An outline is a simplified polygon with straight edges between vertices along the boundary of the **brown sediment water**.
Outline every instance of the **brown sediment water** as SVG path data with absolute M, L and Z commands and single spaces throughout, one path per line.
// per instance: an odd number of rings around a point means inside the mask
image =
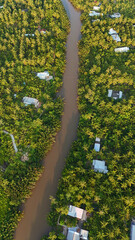
M 20 222 L 15 233 L 14 240 L 40 240 L 44 234 L 48 234 L 51 229 L 47 222 L 47 216 L 50 210 L 50 196 L 55 196 L 57 190 L 58 182 L 65 164 L 65 160 L 70 150 L 71 145 L 77 137 L 77 128 L 79 120 L 79 114 L 77 106 L 77 91 L 78 73 L 79 65 L 78 50 L 77 43 L 81 36 L 80 32 L 81 26 L 80 16 L 80 12 L 75 10 L 74 8 L 68 0 L 61 0 L 66 10 L 69 17 L 71 26 L 71 30 L 68 36 L 67 41 L 66 63 L 66 67 L 63 78 L 63 86 L 59 94 L 64 100 L 64 113 L 62 117 L 61 129 L 58 133 L 56 137 L 56 142 L 53 144 L 52 149 L 48 154 L 44 161 L 44 165 L 45 169 L 41 177 L 37 183 L 34 189 L 30 198 L 26 202 L 24 208 L 24 218 Z

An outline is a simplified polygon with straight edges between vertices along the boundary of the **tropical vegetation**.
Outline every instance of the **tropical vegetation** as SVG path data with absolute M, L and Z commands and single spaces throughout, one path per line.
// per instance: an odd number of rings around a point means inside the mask
M 65 45 L 67 36 L 69 29 L 69 22 L 62 4 L 60 0 L 33 0 L 6 0 L 0 2 L 0 79 L 1 83 L 0 92 L 0 180 L 0 240 L 8 240 L 13 239 L 13 233 L 16 226 L 22 215 L 20 212 L 20 206 L 30 195 L 31 191 L 43 170 L 41 162 L 55 140 L 56 132 L 60 129 L 61 117 L 63 109 L 63 100 L 56 95 L 62 85 L 62 78 L 65 66 Z M 24 96 L 36 99 L 40 102 L 40 107 L 37 108 L 33 105 L 25 106 L 22 100 Z M 36 73 L 46 71 L 54 78 L 49 81 L 44 80 L 37 77 Z M 15 151 L 10 133 L 14 138 L 17 150 Z

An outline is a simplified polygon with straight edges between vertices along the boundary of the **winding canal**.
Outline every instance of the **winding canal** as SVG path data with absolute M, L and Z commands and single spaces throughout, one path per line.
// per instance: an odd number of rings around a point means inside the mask
M 40 179 L 37 183 L 34 189 L 30 198 L 26 202 L 24 208 L 24 218 L 20 222 L 17 228 L 14 238 L 17 240 L 40 240 L 44 234 L 48 234 L 51 229 L 47 223 L 47 216 L 50 210 L 50 196 L 55 196 L 57 189 L 59 179 L 65 163 L 65 159 L 69 152 L 72 142 L 76 139 L 77 135 L 77 128 L 79 120 L 79 113 L 77 107 L 77 93 L 78 71 L 79 65 L 78 50 L 77 43 L 81 36 L 80 31 L 81 27 L 80 16 L 80 12 L 76 11 L 68 0 L 61 0 L 64 6 L 69 17 L 71 26 L 71 30 L 69 34 L 67 39 L 66 66 L 65 72 L 63 78 L 63 86 L 59 94 L 63 98 L 65 102 L 64 109 L 64 113 L 62 117 L 62 124 L 61 129 L 58 133 L 56 137 L 56 141 L 44 161 L 44 165 L 45 169 Z

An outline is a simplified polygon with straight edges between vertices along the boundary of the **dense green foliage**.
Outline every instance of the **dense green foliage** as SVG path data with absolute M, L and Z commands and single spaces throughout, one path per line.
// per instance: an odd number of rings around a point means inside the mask
M 80 0 L 71 0 L 75 7 L 83 10 L 81 15 L 82 25 L 82 38 L 79 44 L 80 68 L 79 73 L 78 106 L 81 114 L 78 131 L 78 139 L 74 143 L 67 159 L 66 165 L 61 178 L 58 189 L 56 199 L 52 199 L 52 209 L 48 218 L 49 221 L 52 226 L 57 225 L 57 221 L 60 214 L 67 214 L 69 204 L 80 207 L 87 210 L 92 216 L 84 224 L 83 228 L 89 230 L 89 240 L 109 240 L 113 239 L 125 240 L 129 240 L 130 232 L 131 217 L 135 217 L 135 195 L 134 191 L 135 187 L 135 131 L 134 129 L 135 123 L 135 44 L 134 11 L 135 4 L 134 1 L 111 1 L 103 0 L 100 11 L 105 14 L 98 21 L 92 22 L 96 17 L 90 17 L 89 14 L 95 4 L 98 5 L 99 2 Z M 94 172 L 92 168 L 92 163 L 93 159 L 105 160 L 108 170 L 107 174 Z M 110 89 L 123 92 L 123 98 L 118 100 L 112 98 L 108 98 L 108 89 Z M 110 28 L 115 29 L 123 41 L 116 43 L 108 33 Z M 96 136 L 101 138 L 101 149 L 99 153 L 93 149 Z M 130 47 L 130 51 L 126 53 L 115 53 L 114 48 L 124 46 Z M 120 18 L 112 19 L 106 14 L 119 12 L 123 15 Z M 60 239 L 57 230 L 56 233 L 52 233 L 55 239 Z
M 48 151 L 55 140 L 55 136 L 60 127 L 60 121 L 63 108 L 63 104 L 62 99 L 56 97 L 56 93 L 62 85 L 62 77 L 65 66 L 65 46 L 68 30 L 69 32 L 69 23 L 63 6 L 59 0 L 37 0 L 33 1 L 29 0 L 7 0 L 0 1 L 0 5 L 5 5 L 0 10 L 0 79 L 1 83 L 0 92 L 0 179 L 0 239 L 12 239 L 12 235 L 15 227 L 21 216 L 19 210 L 19 206 L 30 194 L 30 192 L 42 171 L 40 161 Z M 42 105 L 38 108 L 33 105 L 25 106 L 21 99 L 26 96 L 36 98 Z M 34 72 L 42 72 L 46 70 L 54 77 L 51 81 L 42 80 L 35 76 Z M 18 150 L 17 154 L 15 152 L 10 135 L 4 133 L 3 130 L 13 134 Z M 27 162 L 21 162 L 23 154 L 28 154 Z M 40 29 L 46 29 L 46 34 L 40 32 Z M 25 34 L 34 34 L 34 36 L 25 36 Z

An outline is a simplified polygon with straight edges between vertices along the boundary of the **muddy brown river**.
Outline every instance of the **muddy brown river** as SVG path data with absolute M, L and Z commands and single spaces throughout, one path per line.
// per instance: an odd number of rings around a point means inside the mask
M 77 107 L 77 91 L 78 73 L 79 63 L 77 43 L 81 36 L 80 31 L 81 27 L 80 16 L 80 12 L 76 11 L 68 0 L 61 0 L 66 10 L 69 17 L 71 26 L 71 30 L 67 38 L 66 67 L 63 78 L 63 86 L 59 94 L 63 98 L 65 103 L 64 108 L 64 113 L 62 117 L 61 129 L 58 133 L 56 137 L 56 141 L 52 147 L 52 150 L 48 154 L 44 161 L 44 165 L 45 169 L 41 177 L 37 183 L 34 189 L 30 198 L 26 202 L 24 208 L 24 218 L 20 222 L 17 228 L 14 238 L 17 240 L 40 240 L 44 234 L 48 234 L 51 229 L 47 222 L 47 216 L 50 210 L 50 196 L 55 196 L 57 190 L 58 182 L 65 164 L 65 160 L 70 150 L 71 145 L 77 136 L 77 128 L 79 120 L 79 113 Z

